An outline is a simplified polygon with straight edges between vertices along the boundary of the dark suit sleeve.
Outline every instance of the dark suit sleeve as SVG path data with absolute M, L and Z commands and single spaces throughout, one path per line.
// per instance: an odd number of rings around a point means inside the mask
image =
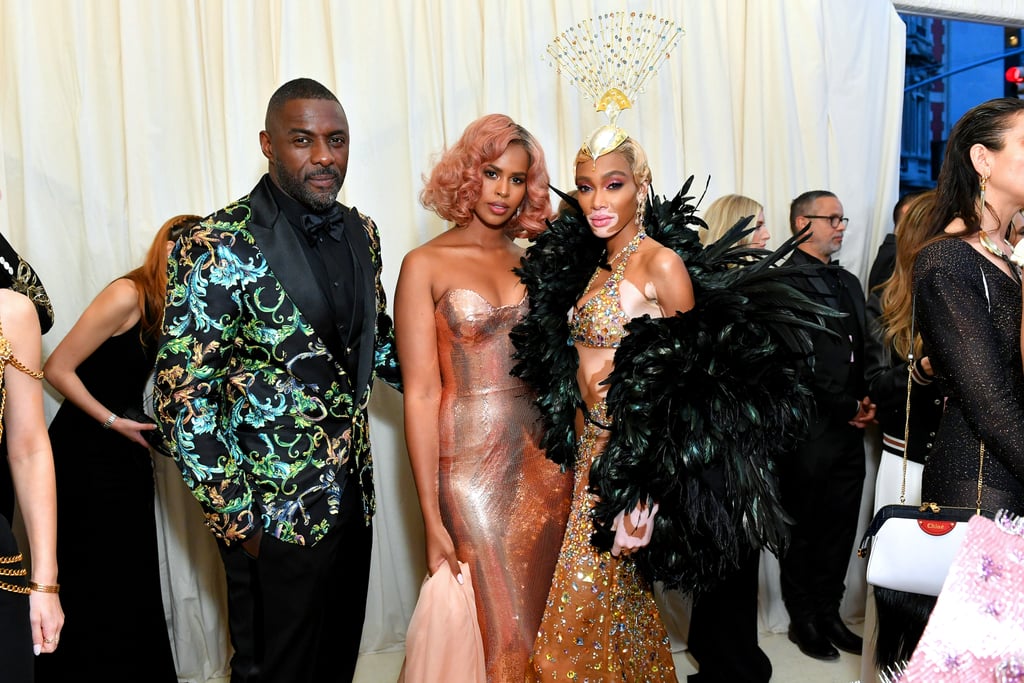
M 820 417 L 829 419 L 832 423 L 844 423 L 855 417 L 864 394 L 863 376 L 854 378 L 853 389 L 856 393 L 850 393 L 847 380 L 849 372 L 863 373 L 863 362 L 850 364 L 851 350 L 854 356 L 863 355 L 863 339 L 852 347 L 847 334 L 837 318 L 826 319 L 826 325 L 833 333 L 817 332 L 812 337 L 814 352 L 814 370 L 810 383 Z M 853 305 L 853 310 L 844 314 L 854 317 L 860 329 L 864 330 L 864 314 L 863 291 L 856 277 L 845 271 L 839 272 Z M 800 288 L 806 293 L 815 291 L 808 286 Z
M 884 342 L 884 325 L 879 294 L 875 292 L 870 295 L 866 306 L 867 332 L 865 339 L 865 377 L 868 395 L 877 406 L 879 414 L 887 414 L 902 413 L 905 409 L 908 369 L 906 362 L 893 363 L 891 347 Z
M 815 355 L 813 375 L 810 381 L 812 392 L 814 396 L 818 414 L 823 417 L 828 417 L 835 422 L 843 422 L 851 420 L 857 415 L 861 398 L 847 392 L 844 385 L 836 380 L 826 367 L 828 356 L 833 355 L 824 351 L 824 344 L 835 345 L 835 341 L 827 337 L 822 333 L 816 333 L 814 340 Z
M 372 258 L 375 265 L 375 290 L 377 306 L 374 357 L 374 375 L 399 391 L 403 390 L 395 343 L 394 327 L 392 319 L 387 313 L 387 299 L 381 283 L 381 258 L 379 232 L 373 220 L 367 219 L 369 223 L 369 232 L 371 239 Z
M 203 508 L 209 528 L 228 543 L 242 540 L 259 527 L 258 510 L 253 510 L 253 493 L 240 466 L 241 458 L 236 441 L 222 429 L 231 407 L 226 400 L 229 367 L 243 316 L 242 304 L 244 283 L 252 281 L 261 265 L 237 234 L 224 234 L 205 221 L 188 239 L 179 242 L 169 258 L 168 289 L 161 343 L 157 358 L 154 401 L 159 429 L 171 444 L 174 457 L 186 483 Z
M 869 296 L 880 285 L 891 277 L 895 269 L 896 251 L 896 246 L 895 237 L 890 234 L 883 241 L 879 246 L 875 259 L 871 267 L 868 279 L 868 292 Z

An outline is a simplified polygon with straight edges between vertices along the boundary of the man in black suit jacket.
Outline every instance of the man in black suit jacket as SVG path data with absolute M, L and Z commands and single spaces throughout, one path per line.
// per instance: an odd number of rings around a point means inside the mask
M 782 501 L 794 519 L 789 550 L 780 560 L 782 595 L 791 619 L 789 637 L 807 656 L 827 660 L 838 659 L 836 647 L 859 655 L 862 640 L 845 626 L 839 614 L 848 562 L 855 539 L 865 468 L 863 428 L 874 419 L 875 407 L 865 393 L 863 369 L 865 295 L 857 278 L 830 259 L 841 247 L 848 221 L 838 198 L 829 191 L 809 191 L 796 198 L 791 204 L 790 225 L 794 235 L 809 226 L 809 235 L 787 263 L 808 269 L 794 275 L 794 282 L 806 295 L 846 315 L 825 320 L 832 334 L 821 332 L 813 336 L 814 353 L 812 386 L 817 407 L 806 439 L 781 469 Z

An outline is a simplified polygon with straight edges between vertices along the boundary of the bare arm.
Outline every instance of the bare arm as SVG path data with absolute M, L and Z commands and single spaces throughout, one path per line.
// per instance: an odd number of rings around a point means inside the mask
M 690 310 L 694 305 L 694 296 L 692 284 L 684 262 L 677 254 L 668 248 L 662 247 L 659 251 L 653 252 L 647 264 L 646 273 L 647 277 L 654 287 L 657 301 L 665 316 L 670 316 Z
M 686 312 L 694 307 L 694 295 L 691 281 L 683 260 L 674 251 L 660 246 L 657 250 L 652 250 L 642 264 L 640 276 L 651 288 L 645 287 L 646 292 L 656 301 L 663 315 L 667 317 Z M 631 510 L 621 510 L 613 522 L 612 528 L 616 533 L 612 548 L 612 555 L 630 554 L 650 543 L 654 525 L 654 518 L 658 510 L 658 503 L 654 501 L 641 501 Z
M 428 571 L 432 574 L 446 561 L 455 577 L 460 575 L 453 542 L 442 521 L 439 508 L 438 479 L 439 438 L 438 421 L 441 393 L 441 384 L 434 313 L 435 304 L 432 292 L 430 254 L 421 248 L 407 255 L 403 262 L 396 289 L 395 300 L 396 341 L 399 364 L 402 369 L 405 437 L 424 522 Z
M 3 372 L 6 397 L 4 416 L 4 438 L 8 447 L 8 459 L 18 503 L 26 528 L 32 560 L 32 581 L 44 585 L 56 585 L 58 578 L 56 555 L 56 498 L 53 460 L 45 422 L 41 381 L 8 364 Z M 39 369 L 41 358 L 41 333 L 36 309 L 28 298 L 9 290 L 1 290 L 0 295 L 0 320 L 4 335 L 11 344 L 12 355 L 31 370 Z M 39 651 L 50 652 L 55 648 L 64 617 L 56 593 L 32 591 L 30 598 L 30 613 L 33 641 Z
M 104 424 L 114 412 L 95 398 L 77 375 L 77 369 L 101 344 L 114 335 L 124 333 L 135 325 L 141 315 L 139 308 L 137 289 L 133 281 L 121 278 L 108 285 L 93 301 L 49 357 L 44 368 L 47 381 L 67 399 L 99 423 Z M 148 448 L 148 444 L 141 435 L 140 431 L 155 429 L 155 425 L 146 425 L 118 416 L 109 427 L 141 446 Z

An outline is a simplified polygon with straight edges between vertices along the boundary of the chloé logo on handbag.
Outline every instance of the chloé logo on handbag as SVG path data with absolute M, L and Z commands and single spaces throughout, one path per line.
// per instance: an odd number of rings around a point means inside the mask
M 942 536 L 952 531 L 957 525 L 957 521 L 930 520 L 922 519 L 918 519 L 918 524 L 922 531 L 932 536 Z

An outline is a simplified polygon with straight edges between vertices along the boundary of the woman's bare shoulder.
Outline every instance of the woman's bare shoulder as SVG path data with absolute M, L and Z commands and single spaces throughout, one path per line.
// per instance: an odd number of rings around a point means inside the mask
M 686 269 L 684 261 L 678 253 L 654 240 L 649 238 L 650 246 L 638 252 L 646 269 L 650 271 L 668 274 Z
M 41 336 L 38 317 L 35 306 L 27 296 L 9 289 L 0 289 L 0 335 L 8 340 L 15 347 L 34 337 L 37 343 Z
M 0 289 L 0 319 L 5 325 L 9 322 L 13 324 L 19 324 L 25 322 L 25 318 L 32 317 L 38 321 L 34 304 L 27 296 L 9 289 Z

